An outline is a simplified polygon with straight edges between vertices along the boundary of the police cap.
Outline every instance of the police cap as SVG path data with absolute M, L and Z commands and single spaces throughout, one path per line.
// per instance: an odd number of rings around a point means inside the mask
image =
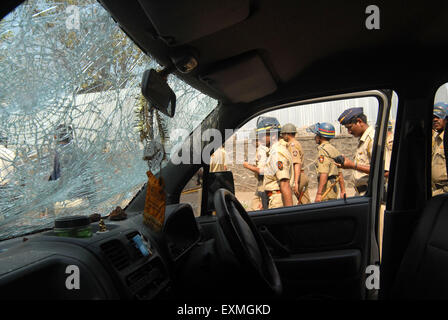
M 281 134 L 289 133 L 294 134 L 297 132 L 296 126 L 295 125 L 291 123 L 287 123 L 281 127 Z
M 356 108 L 351 108 L 346 110 L 339 116 L 338 120 L 340 123 L 340 124 L 344 125 L 348 123 L 354 118 L 362 114 L 363 114 L 363 108 L 361 107 L 354 107 Z
M 433 111 L 433 115 L 437 117 L 437 118 L 444 119 L 446 118 L 447 114 L 446 110 L 443 106 L 436 104 L 434 107 Z
M 447 117 L 448 113 L 448 105 L 442 102 L 438 102 L 434 104 L 433 115 L 441 119 L 445 119 Z
M 279 131 L 281 127 L 279 121 L 274 117 L 259 117 L 257 121 L 257 128 L 256 130 L 257 134 L 269 132 L 267 131 Z

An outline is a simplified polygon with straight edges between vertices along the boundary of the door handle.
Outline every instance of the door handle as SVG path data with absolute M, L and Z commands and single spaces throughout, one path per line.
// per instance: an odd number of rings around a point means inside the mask
M 285 257 L 290 256 L 291 253 L 289 249 L 287 248 L 276 239 L 268 229 L 266 226 L 263 225 L 259 227 L 259 229 L 260 233 L 264 239 L 267 245 L 272 248 L 273 252 L 272 252 L 274 256 L 281 257 Z

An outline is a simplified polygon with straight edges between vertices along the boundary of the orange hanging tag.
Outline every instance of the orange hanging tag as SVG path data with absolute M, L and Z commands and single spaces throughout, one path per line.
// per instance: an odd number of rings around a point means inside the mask
M 143 219 L 144 223 L 150 227 L 155 231 L 160 231 L 163 225 L 165 213 L 166 199 L 166 195 L 164 189 L 164 183 L 162 179 L 156 178 L 149 170 L 147 173 L 148 179 L 146 196 L 143 216 L 144 220 Z

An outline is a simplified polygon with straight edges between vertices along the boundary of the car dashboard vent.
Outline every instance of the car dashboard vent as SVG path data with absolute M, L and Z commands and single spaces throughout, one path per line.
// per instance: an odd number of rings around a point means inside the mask
M 116 269 L 120 271 L 129 266 L 130 264 L 130 257 L 128 252 L 122 242 L 118 240 L 112 240 L 100 245 L 103 252 Z

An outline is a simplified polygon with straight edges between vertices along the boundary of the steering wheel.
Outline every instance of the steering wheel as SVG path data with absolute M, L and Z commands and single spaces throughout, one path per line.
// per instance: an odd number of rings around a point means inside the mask
M 281 279 L 273 259 L 264 241 L 257 228 L 242 205 L 231 192 L 226 189 L 221 188 L 216 191 L 214 195 L 214 203 L 219 224 L 230 247 L 233 251 L 237 259 L 244 265 L 248 265 L 251 270 L 276 294 L 281 294 L 282 290 L 282 286 Z

